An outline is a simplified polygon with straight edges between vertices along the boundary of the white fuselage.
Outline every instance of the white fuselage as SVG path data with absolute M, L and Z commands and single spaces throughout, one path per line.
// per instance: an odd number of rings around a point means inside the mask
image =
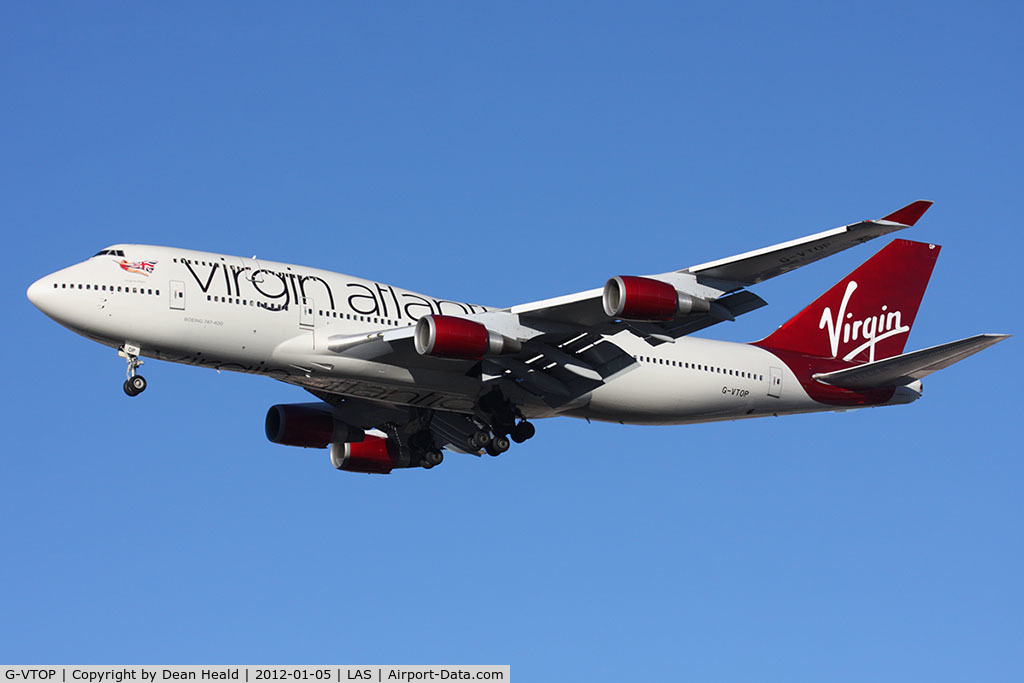
M 28 290 L 31 301 L 59 323 L 91 339 L 116 348 L 127 343 L 139 347 L 141 355 L 200 366 L 265 375 L 294 384 L 342 395 L 469 413 L 482 389 L 480 380 L 466 375 L 467 362 L 404 355 L 399 358 L 366 355 L 359 346 L 341 353 L 327 349 L 328 339 L 406 328 L 427 314 L 465 316 L 498 310 L 478 305 L 439 299 L 360 278 L 302 266 L 174 248 L 126 244 L 40 279 Z M 791 370 L 772 353 L 752 345 L 687 337 L 655 347 L 625 331 L 608 338 L 636 359 L 637 364 L 581 399 L 556 411 L 539 402 L 522 408 L 528 417 L 562 415 L 633 424 L 677 424 L 837 409 L 811 399 Z

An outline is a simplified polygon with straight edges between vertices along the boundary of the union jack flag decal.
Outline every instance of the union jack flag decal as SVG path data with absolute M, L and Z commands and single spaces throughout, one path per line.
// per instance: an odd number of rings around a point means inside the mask
M 119 264 L 121 269 L 126 271 L 149 276 L 154 270 L 157 263 L 156 261 L 148 261 L 127 262 L 126 260 L 122 259 Z

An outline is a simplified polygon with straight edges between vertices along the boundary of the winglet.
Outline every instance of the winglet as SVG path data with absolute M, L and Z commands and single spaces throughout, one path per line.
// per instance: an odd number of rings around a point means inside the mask
M 904 225 L 913 226 L 934 203 L 926 200 L 918 200 L 886 216 L 882 220 L 897 223 Z

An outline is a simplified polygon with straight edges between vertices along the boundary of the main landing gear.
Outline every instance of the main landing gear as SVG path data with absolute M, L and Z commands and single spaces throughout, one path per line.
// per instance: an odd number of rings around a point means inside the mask
M 410 435 L 406 445 L 413 465 L 417 463 L 425 469 L 430 469 L 442 463 L 444 458 L 442 451 L 436 447 L 434 437 L 427 427 Z M 395 442 L 399 443 L 401 448 L 402 440 L 396 429 L 393 436 Z
M 136 374 L 137 369 L 144 363 L 137 357 L 140 351 L 139 347 L 128 344 L 124 344 L 118 350 L 118 356 L 126 359 L 128 364 L 127 377 L 123 385 L 124 392 L 129 396 L 136 396 L 144 391 L 147 386 L 147 382 L 143 376 Z
M 495 389 L 478 400 L 478 416 L 490 427 L 490 431 L 481 429 L 471 436 L 470 445 L 478 449 L 483 448 L 490 456 L 496 456 L 507 451 L 513 442 L 522 443 L 535 435 L 535 427 L 524 419 L 513 403 L 505 398 L 499 389 Z

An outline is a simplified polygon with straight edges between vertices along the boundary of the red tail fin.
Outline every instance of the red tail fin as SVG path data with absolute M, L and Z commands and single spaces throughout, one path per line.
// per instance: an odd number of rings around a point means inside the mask
M 818 357 L 864 362 L 882 359 L 902 353 L 939 252 L 940 246 L 898 239 L 884 248 L 757 345 L 763 347 L 797 352 Z

